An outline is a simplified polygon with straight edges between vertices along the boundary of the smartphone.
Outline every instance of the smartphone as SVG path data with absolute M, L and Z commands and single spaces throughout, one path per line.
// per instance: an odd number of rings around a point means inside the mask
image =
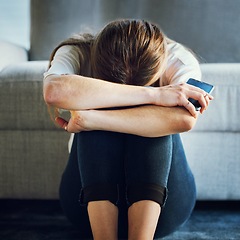
M 202 89 L 206 92 L 210 94 L 213 91 L 214 87 L 214 86 L 208 83 L 204 82 L 191 78 L 187 81 L 187 85 L 188 84 L 198 87 Z M 191 98 L 187 99 L 194 105 L 197 111 L 199 111 L 201 108 L 201 106 L 197 100 Z

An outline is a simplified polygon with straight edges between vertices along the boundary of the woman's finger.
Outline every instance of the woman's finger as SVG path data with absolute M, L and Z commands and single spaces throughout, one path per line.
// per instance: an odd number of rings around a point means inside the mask
M 210 99 L 208 94 L 206 93 L 204 97 L 206 102 L 206 107 L 203 109 L 202 107 L 200 111 L 202 114 L 204 110 L 206 110 L 209 104 L 211 99 Z
M 56 123 L 62 128 L 66 131 L 68 130 L 67 127 L 68 127 L 68 123 L 65 119 L 58 117 L 56 117 L 55 120 Z
M 189 90 L 186 94 L 187 99 L 188 98 L 191 98 L 198 101 L 201 106 L 201 112 L 202 112 L 207 109 L 207 108 L 209 104 L 210 98 L 212 99 L 212 97 L 204 91 L 203 92 L 203 93 L 198 92 L 200 91 L 193 91 Z
M 192 116 L 196 118 L 197 117 L 197 113 L 195 107 L 191 102 L 186 99 L 186 103 L 182 106 L 184 107 L 189 111 Z
M 197 99 L 193 97 L 191 97 L 197 100 L 199 100 L 200 106 L 202 101 L 203 105 L 204 103 L 204 102 L 208 103 L 205 105 L 208 106 L 210 100 L 212 100 L 215 98 L 212 95 L 203 90 L 198 87 L 188 84 L 187 83 L 188 88 L 191 92 L 196 94 L 197 93 L 202 94 L 206 101 L 203 100 L 203 99 L 199 94 L 200 98 L 201 99 Z

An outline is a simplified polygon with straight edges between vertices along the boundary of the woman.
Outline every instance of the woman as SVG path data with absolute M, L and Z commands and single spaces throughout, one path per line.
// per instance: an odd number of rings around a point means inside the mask
M 75 133 L 68 164 L 63 175 L 60 188 L 60 198 L 63 209 L 70 220 L 79 227 L 81 238 L 108 239 L 126 238 L 131 239 L 151 239 L 164 236 L 173 232 L 188 219 L 195 204 L 195 186 L 193 177 L 186 160 L 179 133 L 190 130 L 194 126 L 198 114 L 187 98 L 195 98 L 201 105 L 201 113 L 206 109 L 212 96 L 197 88 L 184 83 L 190 78 L 201 79 L 201 74 L 198 62 L 190 52 L 179 44 L 167 38 L 156 25 L 146 21 L 138 20 L 119 20 L 110 23 L 95 36 L 89 35 L 79 35 L 60 44 L 53 52 L 49 69 L 44 76 L 44 99 L 48 105 L 71 111 L 71 118 L 67 121 L 60 117 L 56 117 L 56 122 L 68 132 Z

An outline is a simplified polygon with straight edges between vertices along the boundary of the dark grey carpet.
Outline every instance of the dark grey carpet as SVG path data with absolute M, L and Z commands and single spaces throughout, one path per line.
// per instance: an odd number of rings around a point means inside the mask
M 0 200 L 0 239 L 5 240 L 79 240 L 77 231 L 69 223 L 62 214 L 58 201 L 14 201 Z M 164 238 L 164 240 L 196 240 L 200 239 L 209 240 L 232 240 L 230 239 L 240 240 L 240 202 L 198 202 L 190 220 L 174 234 Z
M 170 236 L 164 238 L 164 240 L 172 240 L 176 239 L 181 240 L 193 240 L 197 239 L 212 240 L 212 239 L 217 240 L 229 240 L 233 239 L 236 240 L 240 240 L 240 210 L 228 209 L 196 209 L 193 213 L 189 221 L 181 228 L 176 232 Z

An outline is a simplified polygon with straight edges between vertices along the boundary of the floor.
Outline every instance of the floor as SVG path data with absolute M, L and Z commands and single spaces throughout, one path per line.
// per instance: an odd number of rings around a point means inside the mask
M 5 240 L 79 240 L 77 231 L 66 219 L 63 215 L 60 207 L 58 201 L 26 201 L 0 200 L 0 239 Z M 178 231 L 171 235 L 163 239 L 166 240 L 194 240 L 201 239 L 210 240 L 214 239 L 219 240 L 232 240 L 230 239 L 240 240 L 240 202 L 198 202 L 190 220 Z

